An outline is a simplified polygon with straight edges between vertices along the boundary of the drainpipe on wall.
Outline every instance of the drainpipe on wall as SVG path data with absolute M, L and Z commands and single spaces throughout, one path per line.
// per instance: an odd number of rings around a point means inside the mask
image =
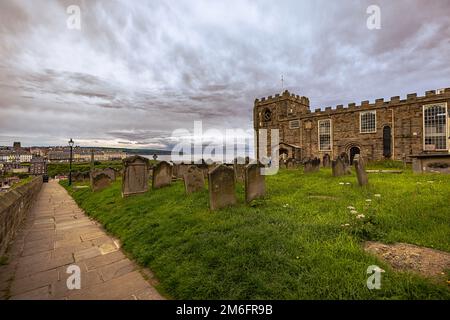
M 394 114 L 394 110 L 392 107 L 391 111 L 392 117 L 392 159 L 395 160 L 395 121 Z

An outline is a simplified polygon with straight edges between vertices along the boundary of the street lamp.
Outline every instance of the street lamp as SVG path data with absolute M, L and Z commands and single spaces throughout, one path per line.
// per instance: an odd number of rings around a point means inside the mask
M 71 139 L 68 143 L 70 147 L 70 151 L 69 166 L 69 186 L 73 185 L 72 184 L 72 164 L 73 148 L 74 142 L 71 137 Z

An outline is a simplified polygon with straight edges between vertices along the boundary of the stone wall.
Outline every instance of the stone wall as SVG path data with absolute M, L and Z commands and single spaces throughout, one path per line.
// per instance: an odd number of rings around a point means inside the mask
M 25 217 L 33 202 L 41 188 L 43 183 L 42 176 L 33 178 L 33 180 L 26 184 L 18 187 L 5 193 L 0 193 L 0 255 L 4 255 L 9 243 L 13 238 L 20 224 Z
M 440 92 L 427 91 L 424 96 L 419 96 L 415 93 L 407 95 L 404 100 L 397 96 L 387 101 L 383 99 L 376 99 L 374 103 L 363 101 L 358 105 L 350 102 L 347 107 L 339 104 L 336 108 L 328 107 L 323 110 L 317 107 L 314 112 L 310 111 L 307 98 L 295 96 L 288 92 L 273 97 L 257 99 L 254 106 L 254 124 L 255 130 L 266 129 L 280 129 L 280 142 L 301 147 L 302 158 L 321 158 L 328 153 L 332 159 L 344 152 L 348 153 L 353 146 L 359 148 L 363 157 L 369 160 L 385 160 L 383 153 L 383 127 L 390 126 L 392 134 L 391 144 L 392 160 L 400 160 L 411 155 L 424 152 L 423 139 L 423 105 L 442 102 L 447 103 L 447 112 L 450 113 L 450 87 Z M 319 151 L 318 142 L 318 120 L 331 119 L 332 135 L 332 151 Z M 360 112 L 370 110 L 376 110 L 376 133 L 360 133 Z M 286 114 L 284 110 L 284 104 L 290 105 L 295 103 L 294 113 Z M 270 110 L 271 119 L 264 118 L 266 111 Z M 447 123 L 450 133 L 450 115 L 447 115 Z M 292 128 L 292 123 L 297 120 L 299 125 Z M 268 154 L 270 154 L 270 135 L 268 141 Z

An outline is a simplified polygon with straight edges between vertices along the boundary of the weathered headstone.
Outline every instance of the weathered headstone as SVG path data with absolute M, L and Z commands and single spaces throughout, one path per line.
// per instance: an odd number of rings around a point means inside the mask
M 260 164 L 253 163 L 246 166 L 245 171 L 245 198 L 247 203 L 255 199 L 265 196 L 266 189 L 265 186 L 265 176 L 261 174 L 261 168 L 264 167 Z
M 77 182 L 84 182 L 88 180 L 90 180 L 90 171 L 86 171 L 84 172 L 76 172 L 72 173 L 72 181 Z
M 290 159 L 286 160 L 286 168 L 292 170 L 292 169 L 296 169 L 297 165 L 296 162 L 296 160 L 292 158 L 288 158 Z
M 115 182 L 115 172 L 112 168 L 109 168 L 105 169 L 95 169 L 90 172 L 90 181 L 91 187 L 93 191 L 98 191 L 108 187 L 114 180 Z
M 208 175 L 209 191 L 209 198 L 210 206 L 211 210 L 216 210 L 224 207 L 231 206 L 237 203 L 235 191 L 235 176 L 233 168 L 225 165 L 220 165 L 210 171 Z
M 279 167 L 280 169 L 284 169 L 286 168 L 286 164 L 284 159 L 280 159 L 279 162 Z
M 172 165 L 165 161 L 161 161 L 154 167 L 153 171 L 152 184 L 152 188 L 155 189 L 161 188 L 170 185 L 172 181 Z
M 350 165 L 350 160 L 348 154 L 346 152 L 342 152 L 340 156 L 340 157 L 344 164 L 346 166 Z
M 365 170 L 364 162 L 361 156 L 359 155 L 355 155 L 355 156 L 354 160 L 353 160 L 356 172 L 358 182 L 360 186 L 364 186 L 368 184 L 368 176 Z
M 146 158 L 136 155 L 123 160 L 124 170 L 123 168 L 122 191 L 122 196 L 125 197 L 136 194 L 140 194 L 144 193 L 148 191 L 148 182 L 149 160 Z
M 190 164 L 186 164 L 182 163 L 177 165 L 177 173 L 176 177 L 179 179 L 183 179 L 184 175 L 184 174 L 188 169 L 190 166 Z
M 344 161 L 341 157 L 337 157 L 335 161 L 334 159 L 332 162 L 332 173 L 334 177 L 339 177 L 345 175 L 345 166 Z
M 325 154 L 323 157 L 323 167 L 330 167 L 330 156 L 329 154 Z
M 314 158 L 311 162 L 311 170 L 312 172 L 316 172 L 320 171 L 320 163 L 321 163 L 320 159 L 316 157 L 317 158 Z
M 244 182 L 245 176 L 245 166 L 244 164 L 240 164 L 235 162 L 233 166 L 233 167 L 235 174 L 235 178 L 237 182 Z
M 189 194 L 203 190 L 205 186 L 205 184 L 203 172 L 201 169 L 194 165 L 193 165 L 188 168 L 184 174 L 184 180 L 185 190 L 187 194 Z

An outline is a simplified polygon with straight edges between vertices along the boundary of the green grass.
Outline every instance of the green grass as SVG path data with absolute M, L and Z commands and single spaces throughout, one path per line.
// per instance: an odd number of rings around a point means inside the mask
M 49 163 L 47 167 L 49 177 L 53 177 L 56 175 L 69 175 L 69 163 Z M 110 167 L 116 169 L 122 168 L 122 161 L 111 161 L 99 162 L 95 161 L 95 168 L 101 168 L 99 169 Z M 72 172 L 83 172 L 90 171 L 90 163 L 72 163 Z
M 146 194 L 124 199 L 120 195 L 121 182 L 117 181 L 109 188 L 93 194 L 89 189 L 69 190 L 73 197 L 88 214 L 102 223 L 106 229 L 121 239 L 125 250 L 141 264 L 150 268 L 160 280 L 159 290 L 171 298 L 180 299 L 450 299 L 450 291 L 444 283 L 438 284 L 414 274 L 394 271 L 376 258 L 365 253 L 361 247 L 364 238 L 386 242 L 405 242 L 434 248 L 450 252 L 450 176 L 432 175 L 415 176 L 408 172 L 400 175 L 386 174 L 369 174 L 370 186 L 363 188 L 357 187 L 355 176 L 332 178 L 330 170 L 322 170 L 318 173 L 305 175 L 299 171 L 283 171 L 266 179 L 268 192 L 266 199 L 257 201 L 250 206 L 245 204 L 243 185 L 237 185 L 239 205 L 212 213 L 208 208 L 208 191 L 185 196 L 182 181 L 160 190 L 151 190 Z M 382 277 L 381 290 L 367 290 L 367 267 L 375 264 L 386 270 Z M 372 222 L 346 228 L 340 225 L 355 222 L 347 206 L 353 206 Z M 349 181 L 351 185 L 339 185 Z M 381 198 L 373 197 L 381 193 Z
M 28 177 L 21 178 L 20 181 L 13 185 L 12 188 L 13 189 L 17 188 L 21 186 L 29 183 L 30 182 L 34 179 L 34 176 L 26 176 Z

